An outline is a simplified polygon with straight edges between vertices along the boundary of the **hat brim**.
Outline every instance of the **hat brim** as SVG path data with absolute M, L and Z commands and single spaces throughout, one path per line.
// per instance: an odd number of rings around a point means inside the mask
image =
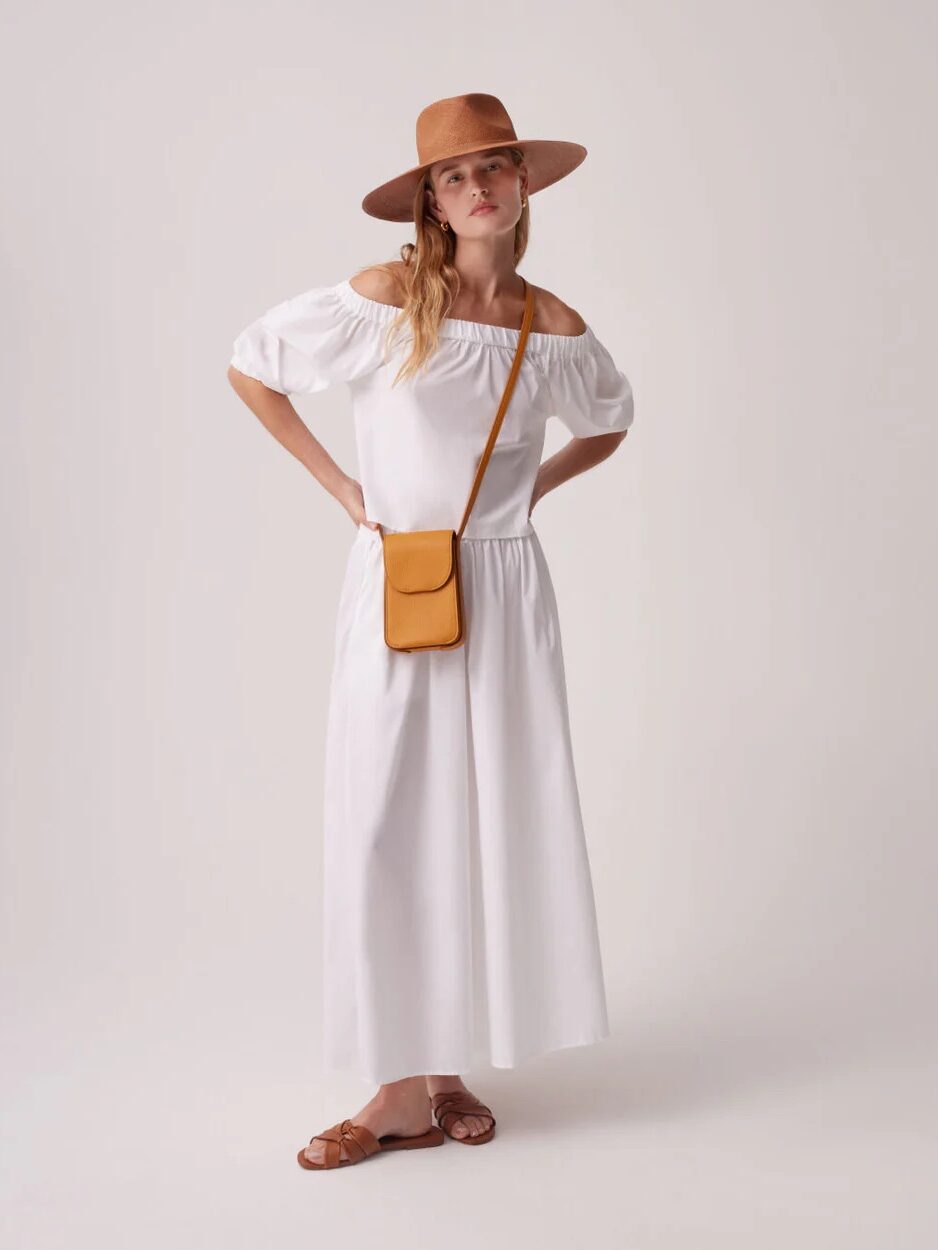
M 523 151 L 528 172 L 528 194 L 532 194 L 560 180 L 579 166 L 587 156 L 587 148 L 581 144 L 559 140 L 510 140 L 502 144 L 489 142 L 472 144 L 448 153 L 440 159 L 464 155 L 490 148 L 515 146 Z M 373 189 L 363 198 L 362 205 L 364 212 L 379 219 L 398 222 L 414 221 L 412 207 L 416 188 L 427 165 L 418 165 Z

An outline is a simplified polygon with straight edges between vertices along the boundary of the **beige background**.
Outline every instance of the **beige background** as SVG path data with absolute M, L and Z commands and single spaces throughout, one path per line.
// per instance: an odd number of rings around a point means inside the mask
M 935 337 L 934 9 L 922 3 L 637 3 L 315 6 L 279 3 L 8 6 L 0 88 L 7 122 L 2 200 L 4 558 L 4 1243 L 25 1250 L 183 1246 L 249 1248 L 303 1244 L 625 1246 L 630 1250 L 922 1246 L 935 1234 L 935 770 Z M 591 152 L 576 175 L 532 198 L 533 243 L 521 271 L 580 309 L 634 383 L 637 422 L 615 457 L 541 502 L 534 514 L 559 593 L 576 749 L 615 1036 L 603 1044 L 467 1076 L 500 1117 L 499 1138 L 485 1151 L 445 1148 L 322 1176 L 300 1172 L 293 1155 L 315 1131 L 361 1108 L 371 1087 L 319 1070 L 319 806 L 332 625 L 352 522 L 239 402 L 224 378 L 234 334 L 272 303 L 395 254 L 409 232 L 360 212 L 363 192 L 414 162 L 413 119 L 426 102 L 470 89 L 499 94 L 522 135 L 582 140 Z M 337 460 L 356 472 L 348 395 L 342 388 L 296 403 Z M 552 422 L 548 454 L 566 437 Z

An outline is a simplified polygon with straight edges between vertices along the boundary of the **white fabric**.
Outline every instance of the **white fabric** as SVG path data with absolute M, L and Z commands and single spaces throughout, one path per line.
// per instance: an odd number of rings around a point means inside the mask
M 324 809 L 324 1062 L 380 1084 L 418 1073 L 461 1073 L 482 1061 L 505 1068 L 549 1050 L 599 1041 L 609 1031 L 591 878 L 574 767 L 558 612 L 548 565 L 528 510 L 549 416 L 554 415 L 579 437 L 626 429 L 633 420 L 632 389 L 590 327 L 578 337 L 531 333 L 516 386 L 462 541 L 467 641 L 449 651 L 398 653 L 384 644 L 381 534 L 362 525 L 352 541 L 338 607 L 327 729 Z M 457 528 L 509 372 L 519 330 L 447 318 L 427 373 L 391 386 L 408 347 L 406 338 L 383 360 L 384 331 L 400 310 L 359 295 L 347 280 L 307 291 L 271 309 L 237 336 L 231 363 L 283 394 L 313 393 L 340 381 L 350 385 L 366 515 L 390 530 Z

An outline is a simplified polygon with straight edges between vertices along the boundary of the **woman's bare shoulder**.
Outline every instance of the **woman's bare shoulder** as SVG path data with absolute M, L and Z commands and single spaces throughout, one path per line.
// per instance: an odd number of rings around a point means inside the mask
M 584 333 L 588 325 L 580 314 L 556 295 L 544 288 L 535 286 L 535 316 L 532 329 L 543 333 L 576 336 Z
M 403 261 L 390 261 L 385 264 L 368 266 L 357 271 L 349 280 L 352 289 L 364 297 L 385 304 L 401 308 L 403 303 L 402 272 L 406 267 Z M 584 318 L 574 309 L 549 290 L 532 284 L 535 296 L 535 315 L 532 329 L 537 332 L 567 336 L 577 336 L 583 334 L 587 327 Z
M 397 275 L 403 267 L 403 261 L 389 261 L 386 265 L 368 266 L 356 272 L 348 281 L 355 291 L 365 297 L 374 301 L 399 307 L 402 307 L 402 294 L 400 281 Z

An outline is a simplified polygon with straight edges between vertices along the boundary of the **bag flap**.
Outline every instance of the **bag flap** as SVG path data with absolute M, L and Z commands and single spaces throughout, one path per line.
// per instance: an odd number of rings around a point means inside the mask
M 451 529 L 444 530 L 383 532 L 383 553 L 385 572 L 390 583 L 396 590 L 407 593 L 435 590 L 442 586 L 452 575 L 455 531 Z

